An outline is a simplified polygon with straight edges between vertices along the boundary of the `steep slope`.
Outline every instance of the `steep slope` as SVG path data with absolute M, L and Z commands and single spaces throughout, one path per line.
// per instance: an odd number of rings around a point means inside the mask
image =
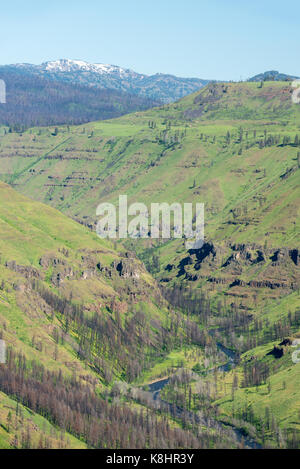
M 37 413 L 33 412 L 28 408 L 0 391 L 0 449 L 10 449 L 14 448 L 29 449 L 35 448 L 40 449 L 87 449 L 87 444 L 69 433 L 58 429 L 55 425 L 51 424 L 47 419 Z
M 40 65 L 22 64 L 8 65 L 4 67 L 0 67 L 0 74 L 5 71 L 12 71 L 24 74 L 28 74 L 54 81 L 105 89 L 112 89 L 139 96 L 145 99 L 167 103 L 178 100 L 184 96 L 198 90 L 203 86 L 208 83 L 208 80 L 193 78 L 182 78 L 171 75 L 162 74 L 158 73 L 152 76 L 137 73 L 131 70 L 113 65 L 99 64 L 92 64 L 77 60 L 62 59 L 54 61 L 47 62 Z
M 50 129 L 41 130 L 35 129 L 22 135 L 13 134 L 2 137 L 0 151 L 2 171 L 1 178 L 26 194 L 52 205 L 81 222 L 93 227 L 96 221 L 95 212 L 98 203 L 105 200 L 117 202 L 119 194 L 128 194 L 129 202 L 140 201 L 148 204 L 161 201 L 175 202 L 205 202 L 206 243 L 200 252 L 186 252 L 182 242 L 178 240 L 160 245 L 151 241 L 135 245 L 147 265 L 153 256 L 160 256 L 159 279 L 164 283 L 183 282 L 194 287 L 204 288 L 217 298 L 222 292 L 238 309 L 256 309 L 257 295 L 262 299 L 261 308 L 267 302 L 297 290 L 299 283 L 299 205 L 299 147 L 298 124 L 300 117 L 300 107 L 291 101 L 292 89 L 288 83 L 268 83 L 262 88 L 255 83 L 221 84 L 210 85 L 196 95 L 192 95 L 173 105 L 103 123 L 90 124 L 83 129 L 79 127 L 69 132 L 62 127 L 55 137 Z
M 119 194 L 128 194 L 129 202 L 205 202 L 205 244 L 201 250 L 186 251 L 183 240 L 127 240 L 128 251 L 134 250 L 161 285 L 161 292 L 175 308 L 185 314 L 205 332 L 198 340 L 193 327 L 192 342 L 198 348 L 181 351 L 180 342 L 175 354 L 177 339 L 172 336 L 166 353 L 159 354 L 166 346 L 166 337 L 177 327 L 175 320 L 161 341 L 156 334 L 156 353 L 143 356 L 140 373 L 134 374 L 136 363 L 129 366 L 127 358 L 118 353 L 115 362 L 124 364 L 115 368 L 115 376 L 145 383 L 144 377 L 167 376 L 176 369 L 174 357 L 201 375 L 200 379 L 193 374 L 175 378 L 165 397 L 188 412 L 196 411 L 242 427 L 259 438 L 262 444 L 283 446 L 299 446 L 299 393 L 297 389 L 299 364 L 292 363 L 292 341 L 300 335 L 299 264 L 299 150 L 300 107 L 292 102 L 291 95 L 293 90 L 287 82 L 265 82 L 263 87 L 256 83 L 213 84 L 177 103 L 111 121 L 91 123 L 85 126 L 68 129 L 61 126 L 55 136 L 52 128 L 42 129 L 34 128 L 22 134 L 2 132 L 0 151 L 1 179 L 13 186 L 16 190 L 55 207 L 94 230 L 96 221 L 96 207 L 101 201 L 117 202 Z M 213 345 L 215 340 L 237 354 L 234 372 L 228 374 L 223 368 L 207 374 L 207 367 L 223 364 Z M 43 271 L 53 287 L 69 293 L 71 281 L 66 280 L 57 288 L 57 276 L 53 275 L 46 256 Z M 80 301 L 80 282 L 76 276 L 71 302 Z M 158 307 L 150 313 L 161 319 L 159 292 L 154 288 L 158 299 L 151 297 Z M 93 303 L 96 297 L 84 294 L 85 301 Z M 150 295 L 145 285 L 143 301 Z M 113 276 L 111 287 L 116 291 L 116 281 Z M 74 262 L 73 270 L 84 268 Z M 188 334 L 182 326 L 182 340 Z M 199 355 L 199 345 L 206 345 L 204 356 L 202 347 Z M 108 357 L 115 349 L 110 343 Z M 293 399 L 289 398 L 287 388 L 293 393 Z M 132 347 L 129 354 L 136 353 L 137 349 Z M 130 327 L 139 320 L 136 315 Z M 290 379 L 289 386 L 281 384 Z M 122 244 L 116 246 L 124 252 Z M 285 403 L 279 410 L 279 402 Z
M 163 346 L 168 349 L 184 338 L 186 332 L 183 326 L 178 333 L 178 337 L 164 337 L 168 333 L 167 318 L 171 319 L 155 281 L 145 270 L 142 264 L 129 252 L 123 250 L 118 253 L 107 243 L 99 239 L 95 234 L 51 208 L 32 201 L 16 193 L 9 186 L 0 183 L 1 211 L 0 215 L 1 231 L 0 245 L 2 290 L 1 303 L 5 317 L 15 322 L 19 320 L 24 326 L 23 334 L 24 344 L 30 345 L 33 339 L 30 324 L 37 320 L 41 320 L 41 324 L 47 324 L 54 310 L 58 313 L 62 325 L 69 330 L 71 321 L 75 324 L 71 334 L 80 343 L 74 346 L 79 355 L 91 361 L 108 383 L 113 376 L 131 379 L 136 377 L 155 360 L 156 347 L 160 358 Z M 93 328 L 101 335 L 101 348 L 97 342 L 100 336 L 87 339 Z M 81 336 L 82 329 L 86 329 L 86 343 Z M 51 336 L 55 327 L 48 327 Z M 54 355 L 53 349 L 48 356 Z M 36 327 L 33 334 L 37 334 Z
M 0 365 L 0 446 L 27 447 L 109 447 L 181 446 L 198 446 L 196 436 L 179 428 L 172 429 L 149 409 L 156 429 L 147 429 L 144 408 L 130 402 L 110 404 L 111 385 L 115 380 L 132 381 L 173 349 L 185 343 L 201 345 L 205 340 L 196 325 L 178 313 L 169 312 L 155 282 L 145 270 L 140 262 L 124 251 L 117 253 L 109 244 L 99 240 L 95 234 L 51 208 L 29 200 L 1 182 L 0 190 L 0 336 L 6 343 L 8 351 L 6 363 Z M 57 431 L 63 431 L 63 437 L 59 437 Z M 110 431 L 106 430 L 109 421 Z

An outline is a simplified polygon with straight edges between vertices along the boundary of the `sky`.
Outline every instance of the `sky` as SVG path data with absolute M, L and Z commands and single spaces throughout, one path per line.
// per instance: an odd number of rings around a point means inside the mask
M 83 0 L 16 0 L 0 4 L 0 65 L 23 62 L 36 64 L 61 58 L 83 60 L 93 63 L 107 63 L 129 68 L 144 74 L 169 73 L 179 76 L 222 80 L 235 80 L 246 79 L 258 73 L 268 70 L 278 70 L 284 73 L 300 76 L 299 52 L 300 48 L 300 2 L 295 0 L 285 2 L 274 0 Z

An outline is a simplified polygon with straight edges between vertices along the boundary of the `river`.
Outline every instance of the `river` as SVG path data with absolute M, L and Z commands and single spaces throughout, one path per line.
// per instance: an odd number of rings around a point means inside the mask
M 224 422 L 220 422 L 211 418 L 201 417 L 197 414 L 186 410 L 176 405 L 171 404 L 161 399 L 160 394 L 161 390 L 170 382 L 170 377 L 151 382 L 148 386 L 149 392 L 152 394 L 153 400 L 160 404 L 161 409 L 169 412 L 174 418 L 181 418 L 185 413 L 185 417 L 200 425 L 209 426 L 213 425 L 216 429 L 220 429 L 219 430 L 230 427 L 234 433 L 238 442 L 244 441 L 245 448 L 258 449 L 263 448 L 260 444 L 250 437 L 244 434 L 244 432 L 238 428 Z M 217 341 L 217 347 L 227 356 L 228 360 L 225 364 L 216 367 L 207 371 L 206 373 L 211 373 L 216 370 L 223 372 L 228 372 L 237 365 L 238 359 L 238 355 L 233 351 Z M 213 336 L 215 333 L 209 333 Z

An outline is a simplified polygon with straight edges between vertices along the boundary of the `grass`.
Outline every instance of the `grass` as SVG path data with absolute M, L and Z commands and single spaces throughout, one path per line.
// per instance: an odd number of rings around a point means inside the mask
M 54 426 L 46 419 L 20 404 L 17 411 L 17 402 L 0 391 L 0 449 L 10 449 L 12 446 L 20 448 L 22 444 L 22 436 L 29 432 L 31 440 L 32 448 L 38 448 L 40 444 L 44 448 L 86 449 L 86 444 L 68 433 L 62 431 Z M 9 416 L 11 416 L 11 422 Z
M 148 384 L 157 379 L 168 377 L 171 369 L 182 368 L 192 369 L 199 361 L 203 359 L 203 354 L 202 350 L 198 347 L 194 346 L 184 346 L 178 350 L 174 350 L 164 357 L 149 370 L 142 374 L 140 378 L 136 382 L 136 384 Z
M 0 132 L 0 188 L 0 275 L 6 283 L 5 289 L 0 291 L 0 321 L 9 325 L 5 338 L 32 358 L 36 358 L 53 370 L 61 366 L 67 374 L 67 363 L 72 362 L 84 373 L 90 373 L 79 360 L 69 344 L 59 347 L 60 361 L 53 360 L 54 345 L 51 333 L 53 326 L 61 327 L 58 317 L 52 325 L 42 312 L 40 303 L 14 288 L 25 284 L 22 276 L 6 268 L 5 263 L 14 259 L 20 265 L 33 266 L 43 273 L 43 282 L 54 291 L 88 307 L 87 315 L 96 309 L 101 314 L 109 314 L 106 307 L 113 299 L 118 299 L 126 282 L 118 277 L 82 280 L 82 252 L 97 252 L 102 265 L 109 268 L 125 249 L 123 245 L 99 240 L 94 231 L 97 204 L 104 201 L 117 203 L 120 194 L 127 194 L 129 202 L 142 202 L 149 206 L 154 202 L 205 202 L 205 240 L 214 246 L 216 256 L 207 256 L 199 267 L 195 255 L 186 252 L 182 239 L 156 243 L 152 240 L 127 242 L 127 246 L 147 261 L 154 255 L 159 255 L 160 271 L 155 273 L 156 278 L 205 292 L 215 306 L 220 301 L 225 309 L 235 307 L 241 312 L 248 311 L 253 318 L 267 319 L 271 325 L 299 308 L 299 263 L 293 261 L 288 253 L 299 248 L 299 172 L 298 155 L 300 148 L 293 144 L 296 133 L 300 135 L 300 107 L 291 103 L 289 83 L 266 82 L 261 89 L 257 83 L 235 83 L 210 85 L 176 103 L 104 122 L 96 122 L 69 128 L 58 126 L 58 136 L 53 136 L 53 128 L 32 128 L 22 134 Z M 256 415 L 262 415 L 268 405 L 282 428 L 298 428 L 299 391 L 297 385 L 299 378 L 298 365 L 286 363 L 270 377 L 271 391 L 268 395 L 264 386 L 257 390 L 241 388 L 236 392 L 235 405 L 241 409 L 250 400 Z M 167 355 L 162 354 L 153 367 L 142 374 L 136 384 L 143 384 L 167 374 L 169 369 L 182 363 L 191 369 L 199 360 L 192 347 L 173 350 Z M 144 283 L 135 307 L 143 309 L 148 317 L 164 323 L 167 311 L 155 301 L 156 284 L 150 273 L 142 272 L 141 279 Z M 49 254 L 62 258 L 75 273 L 74 277 L 66 279 L 60 289 L 50 283 L 54 268 L 41 269 L 40 258 Z M 216 403 L 226 417 L 232 415 L 231 388 L 233 373 L 220 378 L 221 390 Z M 46 345 L 42 354 L 32 347 L 32 330 Z M 179 273 L 179 264 L 189 256 L 192 262 L 184 268 L 186 276 L 197 277 L 193 283 Z M 272 344 L 248 351 L 263 360 Z M 280 263 L 273 262 L 272 257 L 277 250 L 287 253 Z M 278 142 L 262 148 L 261 142 L 271 136 Z M 257 257 L 258 251 L 264 255 L 264 262 L 248 261 Z M 272 286 L 251 286 L 250 283 L 268 281 Z M 92 232 L 69 218 L 94 227 Z M 171 272 L 164 270 L 169 263 L 175 266 Z M 61 254 L 62 250 L 69 250 L 68 260 Z M 131 305 L 125 316 L 130 317 L 134 309 Z M 283 145 L 283 139 L 288 137 L 291 143 Z M 275 287 L 282 280 L 287 287 Z M 241 367 L 236 370 L 241 379 Z M 4 184 L 9 182 L 15 190 Z M 288 384 L 282 389 L 283 380 Z M 234 284 L 239 279 L 243 284 Z M 241 128 L 243 137 L 240 143 Z
M 256 387 L 240 388 L 235 392 L 234 402 L 231 393 L 232 381 L 234 373 L 238 375 L 241 383 L 242 376 L 241 369 L 236 370 L 227 375 L 223 383 L 224 387 L 227 391 L 223 397 L 216 401 L 223 414 L 228 417 L 232 415 L 233 407 L 236 413 L 240 412 L 247 407 L 251 406 L 257 420 L 261 419 L 264 420 L 266 407 L 268 408 L 281 429 L 292 430 L 300 430 L 300 423 L 299 419 L 300 405 L 299 389 L 300 369 L 299 364 L 294 364 L 291 357 L 292 349 L 289 353 L 280 359 L 282 362 L 279 371 L 271 374 L 267 384 Z M 266 360 L 266 354 L 271 348 L 271 343 L 254 350 L 249 351 L 248 355 L 260 356 L 261 360 Z M 268 359 L 271 361 L 277 359 Z

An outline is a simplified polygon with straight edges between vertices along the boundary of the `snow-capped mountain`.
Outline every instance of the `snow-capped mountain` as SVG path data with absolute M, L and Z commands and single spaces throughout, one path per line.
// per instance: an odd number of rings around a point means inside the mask
M 78 60 L 61 59 L 59 60 L 46 62 L 37 67 L 44 71 L 57 73 L 58 72 L 70 72 L 83 71 L 96 73 L 102 75 L 106 75 L 111 74 L 118 75 L 121 77 L 130 76 L 135 77 L 142 76 L 129 69 L 125 69 L 116 65 L 104 64 L 96 63 L 98 64 L 91 64 L 87 62 Z
M 209 81 L 196 78 L 180 78 L 172 75 L 158 74 L 150 76 L 137 73 L 134 71 L 114 65 L 102 64 L 98 63 L 92 64 L 79 60 L 61 59 L 40 64 L 42 65 L 22 64 L 18 64 L 7 66 L 11 69 L 14 68 L 20 72 L 42 76 L 48 79 L 61 81 L 86 86 L 109 89 L 114 89 L 128 93 L 137 95 L 166 103 L 175 101 L 190 93 L 197 91 Z
M 0 106 L 0 125 L 8 125 L 12 129 L 20 131 L 32 126 L 70 124 L 79 124 L 95 120 L 111 119 L 126 114 L 138 111 L 142 111 L 161 104 L 160 100 L 155 100 L 136 94 L 124 91 L 115 85 L 119 83 L 126 72 L 121 70 L 117 67 L 105 66 L 96 66 L 76 61 L 64 61 L 48 62 L 41 65 L 20 64 L 7 66 L 0 66 L 0 78 L 6 82 L 6 95 L 7 101 L 5 106 Z

